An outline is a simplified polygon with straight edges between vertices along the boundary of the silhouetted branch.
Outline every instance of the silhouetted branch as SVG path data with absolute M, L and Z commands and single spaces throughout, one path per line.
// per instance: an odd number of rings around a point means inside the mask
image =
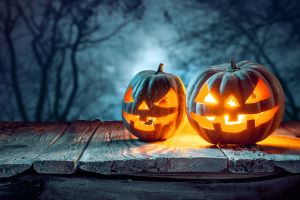
M 108 35 L 97 38 L 91 39 L 86 39 L 82 41 L 84 44 L 93 43 L 100 43 L 108 40 L 112 37 L 114 36 L 121 31 L 124 27 L 130 23 L 130 21 L 125 21 L 127 22 L 124 22 L 118 25 L 117 28 L 116 28 L 110 33 Z
M 18 104 L 17 108 L 24 119 L 29 120 L 27 115 L 34 115 L 29 119 L 37 121 L 56 119 L 65 120 L 69 118 L 73 108 L 83 102 L 75 102 L 78 95 L 78 90 L 85 86 L 79 84 L 79 79 L 82 75 L 79 71 L 83 61 L 78 58 L 80 52 L 84 54 L 82 50 L 108 40 L 113 37 L 131 22 L 128 18 L 123 16 L 123 22 L 117 25 L 106 35 L 99 37 L 102 26 L 103 21 L 99 20 L 102 16 L 109 15 L 113 12 L 122 12 L 128 15 L 139 11 L 132 8 L 136 8 L 140 4 L 114 1 L 115 2 L 92 0 L 80 1 L 58 0 L 47 0 L 43 1 L 33 0 L 2 0 L 11 6 L 13 5 L 14 13 L 7 24 L 7 18 L 1 17 L 9 11 L 0 12 L 0 30 L 9 33 L 5 38 L 9 51 L 11 63 L 11 73 L 14 92 Z M 32 87 L 24 87 L 30 96 L 31 101 L 27 105 L 28 110 L 24 108 L 24 99 L 21 93 L 19 82 L 24 80 L 28 81 L 28 75 L 18 76 L 17 69 L 24 73 L 33 72 L 37 80 L 30 80 L 28 84 L 33 84 Z M 22 35 L 20 46 L 29 52 L 16 51 L 14 48 L 14 41 L 17 45 L 20 38 L 13 37 L 11 33 L 14 29 L 17 23 L 20 23 L 17 35 Z M 23 60 L 27 58 L 32 62 L 29 68 Z M 103 6 L 104 8 L 104 14 L 98 10 Z M 18 66 L 18 56 L 22 62 Z
M 295 111 L 292 113 L 288 112 L 288 115 L 294 119 L 297 119 L 298 117 L 298 112 L 295 101 L 290 90 L 285 83 L 285 82 L 281 76 L 281 74 L 278 70 L 275 64 L 269 57 L 266 53 L 263 45 L 258 42 L 258 40 L 254 39 L 254 38 L 251 34 L 251 32 L 247 31 L 243 26 L 236 18 L 232 17 L 231 16 L 231 20 L 235 23 L 235 27 L 237 27 L 242 34 L 246 36 L 251 43 L 256 46 L 258 51 L 262 57 L 271 69 L 280 82 L 285 92 L 286 97 L 288 100 L 289 106 L 291 106 L 293 111 Z
M 197 23 L 193 24 L 194 20 L 186 21 L 189 25 L 184 24 L 181 19 L 173 20 L 177 18 L 168 19 L 176 28 L 179 34 L 179 38 L 176 42 L 176 45 L 181 44 L 181 47 L 194 48 L 193 51 L 199 53 L 193 56 L 199 58 L 199 54 L 208 52 L 212 54 L 215 59 L 219 59 L 214 52 L 215 48 L 224 52 L 218 56 L 223 58 L 225 53 L 229 55 L 236 54 L 243 57 L 247 57 L 254 56 L 255 60 L 259 62 L 264 63 L 270 68 L 281 83 L 286 96 L 286 116 L 296 120 L 298 119 L 299 110 L 294 96 L 285 79 L 279 69 L 275 60 L 270 53 L 272 49 L 281 48 L 289 42 L 292 44 L 299 41 L 298 33 L 300 29 L 297 22 L 300 18 L 298 10 L 297 1 L 284 1 L 274 0 L 272 1 L 267 1 L 258 6 L 254 5 L 250 6 L 247 1 L 187 1 L 185 9 L 194 13 L 190 16 L 197 17 Z M 281 34 L 282 28 L 285 28 L 284 34 Z M 168 18 L 172 17 L 170 14 Z
M 81 30 L 78 30 L 78 35 L 73 47 L 71 49 L 71 54 L 70 56 L 72 69 L 73 79 L 73 83 L 71 93 L 68 99 L 64 110 L 61 118 L 65 120 L 70 110 L 75 98 L 78 87 L 78 68 L 77 59 L 76 57 L 78 49 L 82 35 L 81 34 Z
M 55 81 L 55 93 L 54 97 L 53 112 L 56 119 L 60 119 L 60 112 L 59 114 L 60 106 L 60 101 L 62 97 L 62 70 L 65 63 L 65 52 L 64 50 L 61 54 L 60 62 L 59 63 L 57 67 Z
M 23 101 L 22 94 L 20 87 L 19 81 L 17 75 L 18 77 L 17 70 L 18 66 L 17 65 L 17 59 L 16 52 L 12 37 L 12 32 L 15 26 L 16 22 L 20 15 L 12 16 L 12 9 L 13 9 L 10 1 L 9 0 L 5 0 L 5 4 L 6 12 L 5 20 L 1 21 L 4 23 L 4 34 L 8 48 L 10 65 L 11 69 L 10 73 L 12 81 L 13 91 L 14 89 L 18 109 L 23 120 L 28 121 L 28 116 L 26 110 L 25 105 Z

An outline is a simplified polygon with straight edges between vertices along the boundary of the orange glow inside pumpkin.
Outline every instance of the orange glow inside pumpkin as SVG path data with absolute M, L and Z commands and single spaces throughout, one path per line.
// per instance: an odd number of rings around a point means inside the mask
M 214 96 L 210 93 L 208 85 L 205 83 L 202 87 L 195 99 L 195 101 L 203 104 L 217 104 L 218 102 Z
M 133 127 L 138 130 L 147 131 L 154 131 L 156 125 L 165 125 L 169 123 L 176 118 L 178 110 L 179 109 L 175 109 L 177 110 L 175 112 L 161 117 L 149 116 L 141 116 L 137 114 L 131 114 L 123 111 L 123 115 L 128 124 L 132 124 L 133 122 Z M 153 109 L 159 109 L 159 107 L 163 108 L 178 108 L 178 99 L 176 94 L 174 90 L 171 88 L 164 97 L 163 97 L 159 100 L 153 103 L 154 105 L 158 107 Z M 126 92 L 124 98 L 124 102 L 129 103 L 135 101 L 132 97 L 132 86 L 130 86 Z M 137 110 L 140 111 L 150 110 L 149 106 L 144 99 L 139 105 Z
M 149 108 L 145 101 L 143 101 L 138 108 L 138 110 L 149 110 Z
M 132 86 L 130 86 L 127 90 L 124 96 L 124 102 L 129 103 L 133 102 L 134 100 L 132 97 Z
M 232 96 L 229 97 L 227 103 L 226 102 L 226 107 L 232 108 L 237 107 L 239 107 L 240 106 L 236 98 L 232 95 Z
M 178 101 L 177 96 L 174 90 L 172 89 L 170 89 L 166 95 L 161 99 L 158 101 L 154 103 L 154 105 L 165 108 L 176 107 L 178 107 Z
M 247 100 L 246 99 L 246 104 L 256 103 L 260 101 L 264 100 L 270 97 L 270 92 L 268 88 L 264 82 L 262 81 L 264 80 L 259 79 L 257 84 L 254 90 Z
M 257 127 L 266 122 L 272 119 L 279 108 L 279 106 L 276 106 L 271 109 L 259 113 L 253 114 L 238 114 L 235 120 L 230 120 L 230 113 L 226 113 L 221 116 L 205 116 L 199 115 L 191 111 L 191 118 L 198 122 L 201 127 L 206 129 L 213 130 L 215 129 L 214 124 L 220 124 L 222 131 L 226 132 L 235 133 L 243 131 L 247 129 L 249 121 L 254 121 L 255 127 Z M 257 83 L 255 88 L 252 93 L 248 98 L 245 103 L 247 104 L 254 103 L 264 100 L 270 97 L 270 92 L 263 80 L 259 79 Z M 194 100 L 198 103 L 203 104 L 213 104 L 218 103 L 210 92 L 207 84 L 205 83 Z M 239 107 L 240 105 L 236 98 L 232 94 L 225 103 L 225 107 L 232 108 Z

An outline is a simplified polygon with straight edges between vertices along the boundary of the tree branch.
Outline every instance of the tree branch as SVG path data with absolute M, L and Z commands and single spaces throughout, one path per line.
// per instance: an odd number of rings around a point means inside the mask
M 10 73 L 12 81 L 13 91 L 14 89 L 18 109 L 22 118 L 24 121 L 28 121 L 28 117 L 23 99 L 22 94 L 20 87 L 19 82 L 17 71 L 18 65 L 17 67 L 17 62 L 16 51 L 13 42 L 12 37 L 12 33 L 14 26 L 15 23 L 10 23 L 12 19 L 14 22 L 15 18 L 13 20 L 11 15 L 12 9 L 11 11 L 12 7 L 9 0 L 5 0 L 6 9 L 7 13 L 6 21 L 4 26 L 5 30 L 4 34 L 6 39 L 7 44 L 9 53 L 9 57 L 11 69 Z

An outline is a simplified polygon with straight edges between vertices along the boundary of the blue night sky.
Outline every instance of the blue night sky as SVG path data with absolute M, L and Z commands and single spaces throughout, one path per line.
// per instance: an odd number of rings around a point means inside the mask
M 279 76 L 286 88 L 286 120 L 299 119 L 300 105 L 300 93 L 299 82 L 300 65 L 298 61 L 300 56 L 300 3 L 295 0 L 260 0 L 238 1 L 227 0 L 217 1 L 199 0 L 189 0 L 185 1 L 175 0 L 160 1 L 156 0 L 110 1 L 88 0 L 83 1 L 47 0 L 40 1 L 36 0 L 5 0 L 0 2 L 0 40 L 1 44 L 0 59 L 0 120 L 50 121 L 83 119 L 120 120 L 122 99 L 127 85 L 135 74 L 142 70 L 150 69 L 155 70 L 160 63 L 164 63 L 166 72 L 176 74 L 182 78 L 186 87 L 193 74 L 202 67 L 229 62 L 230 57 L 235 57 L 237 61 L 250 60 L 264 65 Z

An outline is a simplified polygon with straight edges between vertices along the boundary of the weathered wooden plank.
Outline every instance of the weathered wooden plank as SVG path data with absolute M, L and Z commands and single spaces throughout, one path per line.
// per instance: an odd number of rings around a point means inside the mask
M 228 169 L 230 172 L 237 173 L 260 173 L 273 172 L 274 170 L 274 164 L 273 157 L 271 156 L 256 145 L 245 146 L 235 145 L 224 145 L 226 146 L 221 146 L 220 148 L 224 153 L 228 159 Z M 285 135 L 286 134 L 290 134 L 290 132 L 283 128 L 281 127 L 272 134 L 274 135 L 281 134 Z
M 79 164 L 79 168 L 83 170 L 104 174 L 114 174 L 146 172 L 218 172 L 224 170 L 227 165 L 227 159 L 218 148 L 206 142 L 195 133 L 190 126 L 186 127 L 181 134 L 176 135 L 169 139 L 162 142 L 148 143 L 142 142 L 129 133 L 120 122 L 113 122 L 109 123 L 105 123 L 98 128 L 92 139 L 80 160 Z
M 68 124 L 64 123 L 59 123 L 55 124 L 51 123 L 46 124 L 32 123 L 12 123 L 6 124 L 2 123 L 0 134 L 0 177 L 9 177 L 15 175 L 24 171 L 30 168 L 34 159 L 44 151 L 51 143 L 55 141 L 64 130 Z
M 289 172 L 294 173 L 300 173 L 300 138 L 296 136 L 294 132 L 290 132 L 290 134 L 285 134 L 287 133 L 273 135 L 267 139 L 259 143 L 260 148 L 271 156 L 275 166 L 283 169 Z
M 289 172 L 296 173 L 300 173 L 300 140 L 290 131 L 282 127 L 280 127 L 270 136 L 266 139 L 260 142 L 256 145 L 246 146 L 226 146 L 220 147 L 228 159 L 228 168 L 230 172 L 237 173 L 264 173 L 273 172 L 277 166 Z
M 35 160 L 33 164 L 36 171 L 40 173 L 59 174 L 69 174 L 74 173 L 77 167 L 78 161 L 91 138 L 94 132 L 98 126 L 100 122 L 98 121 L 89 122 L 87 121 L 74 121 L 68 128 L 60 138 L 54 143 Z
M 105 174 L 128 174 L 149 172 L 153 173 L 186 172 L 218 172 L 227 168 L 227 158 L 229 171 L 236 173 L 270 173 L 278 168 L 294 173 L 300 173 L 300 139 L 297 134 L 297 126 L 293 125 L 295 130 L 286 128 L 286 124 L 278 129 L 274 134 L 256 145 L 246 147 L 240 146 L 228 146 L 218 149 L 214 146 L 207 143 L 196 134 L 190 126 L 186 127 L 182 133 L 175 136 L 164 142 L 148 143 L 141 142 L 124 128 L 121 122 L 106 122 L 97 127 L 100 122 L 91 122 L 79 121 L 74 123 L 61 135 L 67 124 L 45 124 L 17 122 L 0 123 L 0 176 L 4 177 L 11 176 L 24 171 L 30 167 L 34 159 L 39 155 L 34 164 L 34 168 L 41 173 L 59 173 L 66 174 L 75 172 L 79 160 L 79 167 L 83 170 Z M 86 147 L 87 148 L 80 160 L 80 158 Z M 92 137 L 91 143 L 87 145 Z M 95 129 L 96 133 L 92 136 Z
M 216 180 L 192 180 L 194 181 L 187 180 L 153 179 L 141 178 L 137 179 L 129 177 L 121 177 L 113 179 L 109 179 L 101 177 L 71 176 L 66 177 L 62 176 L 38 175 L 33 176 L 20 176 L 10 180 L 0 180 L 0 199 L 38 199 L 42 200 L 51 199 L 74 199 L 78 200 L 85 199 L 93 200 L 106 199 L 152 199 L 156 200 L 177 199 L 239 199 L 247 200 L 258 199 L 299 199 L 300 192 L 299 188 L 300 182 L 300 175 L 288 176 L 277 176 L 263 179 L 233 180 L 220 181 Z
M 221 149 L 227 157 L 228 159 L 228 169 L 230 172 L 237 173 L 262 173 L 273 172 L 274 170 L 274 161 L 273 161 L 271 156 L 266 153 L 262 151 L 255 145 L 249 146 L 250 147 L 240 146 L 231 146 L 227 145 L 229 146 L 220 147 Z
M 265 173 L 229 173 L 229 172 L 225 170 L 221 172 L 191 172 L 193 173 L 187 172 L 175 172 L 177 173 L 162 172 L 156 173 L 158 172 L 144 172 L 132 174 L 122 174 L 122 175 L 134 178 L 150 178 L 174 180 L 174 179 L 179 180 L 208 180 L 212 181 L 214 180 L 218 181 L 223 180 L 238 180 L 242 181 L 244 180 L 246 181 L 250 179 L 258 178 L 265 179 L 274 177 L 282 174 L 281 172 Z

